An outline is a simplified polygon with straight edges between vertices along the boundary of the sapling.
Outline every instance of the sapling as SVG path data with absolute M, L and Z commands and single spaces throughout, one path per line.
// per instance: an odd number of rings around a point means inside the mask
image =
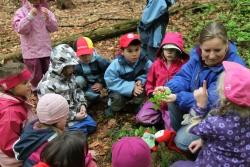
M 169 89 L 165 89 L 163 90 L 159 90 L 154 93 L 154 95 L 148 100 L 154 104 L 153 109 L 155 110 L 159 110 L 161 106 L 162 101 L 165 99 L 167 99 L 170 94 L 171 94 L 171 90 Z

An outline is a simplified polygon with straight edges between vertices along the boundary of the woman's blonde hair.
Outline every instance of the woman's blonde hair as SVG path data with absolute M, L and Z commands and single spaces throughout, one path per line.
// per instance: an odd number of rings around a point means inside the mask
M 213 23 L 210 23 L 205 27 L 201 30 L 198 41 L 199 44 L 201 44 L 208 40 L 210 40 L 214 38 L 218 38 L 222 40 L 224 44 L 227 44 L 228 42 L 228 38 L 226 29 L 222 23 L 215 22 L 211 22 Z
M 219 77 L 218 79 L 217 86 L 217 90 L 219 97 L 220 108 L 218 109 L 218 113 L 219 115 L 223 115 L 231 111 L 239 113 L 241 117 L 246 117 L 250 116 L 250 107 L 240 106 L 230 101 L 225 97 L 224 90 L 224 82 L 225 72 L 222 72 Z

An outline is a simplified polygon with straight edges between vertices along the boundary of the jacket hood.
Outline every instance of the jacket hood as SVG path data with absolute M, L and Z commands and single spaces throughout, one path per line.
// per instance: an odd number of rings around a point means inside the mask
M 69 46 L 70 45 L 65 44 L 61 44 L 61 45 L 56 46 L 53 50 L 51 54 L 51 61 L 49 69 L 49 72 L 53 72 L 59 75 L 61 75 L 61 73 L 64 67 L 71 65 L 75 65 L 79 64 L 78 61 L 78 57 L 77 59 L 75 51 Z
M 183 59 L 188 59 L 189 57 L 187 53 L 185 53 L 184 48 L 184 41 L 181 33 L 177 32 L 170 32 L 166 33 L 160 46 L 160 48 L 157 53 L 157 57 L 161 57 L 162 51 L 162 47 L 167 44 L 171 44 L 177 46 L 181 51 L 182 52 L 180 56 Z
M 47 142 L 51 140 L 58 135 L 57 134 L 57 133 L 50 128 L 42 129 L 35 129 L 33 128 L 34 124 L 38 122 L 38 120 L 36 120 L 27 125 L 19 139 L 16 142 L 13 147 L 13 150 L 15 154 L 16 159 L 21 160 L 26 160 L 34 151 Z

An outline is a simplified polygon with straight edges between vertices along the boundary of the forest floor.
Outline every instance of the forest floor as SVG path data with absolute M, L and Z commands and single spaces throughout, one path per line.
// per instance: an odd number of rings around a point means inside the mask
M 76 34 L 96 29 L 101 27 L 105 27 L 128 20 L 140 18 L 141 14 L 147 0 L 73 0 L 76 6 L 76 9 L 66 10 L 60 10 L 56 8 L 55 2 L 50 2 L 50 8 L 57 17 L 59 25 L 59 30 L 51 35 L 52 41 L 57 41 L 63 38 Z M 238 24 L 238 18 L 231 18 L 230 11 L 232 8 L 229 1 L 193 0 L 177 0 L 177 2 L 172 8 L 180 9 L 170 16 L 170 20 L 166 31 L 178 31 L 182 33 L 186 42 L 185 47 L 188 52 L 193 45 L 194 45 L 200 30 L 207 22 L 214 20 L 219 20 L 227 24 L 227 27 L 234 26 L 236 30 L 239 26 L 227 23 L 232 20 Z M 103 114 L 106 104 L 101 102 L 100 105 L 96 105 L 90 108 L 90 110 L 98 124 L 97 132 L 96 132 L 90 136 L 89 148 L 95 150 L 97 163 L 99 167 L 109 167 L 111 163 L 111 147 L 113 142 L 123 136 L 131 136 L 135 135 L 140 136 L 141 132 L 145 130 L 145 128 L 135 124 L 135 114 L 132 112 L 120 113 L 111 119 L 104 118 Z M 12 30 L 11 23 L 12 18 L 18 6 L 11 1 L 0 0 L 0 56 L 18 51 L 20 49 L 19 36 Z M 102 55 L 106 58 L 112 60 L 117 49 L 118 41 L 117 43 L 119 37 L 118 37 L 96 42 L 94 45 L 98 53 Z M 158 154 L 153 154 L 154 166 L 166 167 L 174 161 L 183 157 L 181 156 L 175 156 L 175 153 L 168 152 Z M 242 35 L 243 40 L 234 37 L 236 32 L 231 30 L 232 37 L 239 42 L 250 41 L 244 38 L 245 35 L 249 37 L 249 28 L 247 28 L 250 25 L 246 26 L 247 32 L 241 29 L 239 31 L 248 33 Z M 240 47 L 240 53 L 242 53 L 247 61 L 250 55 L 245 46 Z M 243 27 L 247 24 L 248 18 L 244 18 Z M 163 162 L 165 158 L 168 162 Z M 249 6 L 246 6 L 248 12 Z M 153 132 L 155 129 L 151 127 Z M 221 12 L 226 12 L 222 14 Z

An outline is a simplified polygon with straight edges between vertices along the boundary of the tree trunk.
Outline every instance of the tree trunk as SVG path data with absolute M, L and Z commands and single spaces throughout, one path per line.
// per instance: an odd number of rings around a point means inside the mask
M 75 7 L 75 6 L 72 0 L 56 0 L 57 8 L 59 9 L 63 9 L 61 10 L 66 9 L 71 9 Z
M 68 44 L 74 48 L 74 44 L 77 39 L 81 36 L 86 36 L 93 40 L 93 42 L 99 41 L 110 38 L 118 36 L 125 33 L 130 32 L 136 31 L 137 25 L 139 20 L 129 20 L 131 21 L 124 22 L 107 27 L 100 28 L 95 30 L 92 30 L 88 32 L 84 32 L 79 34 L 75 34 L 69 37 L 57 40 L 59 41 L 53 41 L 53 46 L 57 46 L 57 45 L 65 43 Z M 17 52 L 1 56 L 0 58 L 0 62 L 4 60 L 4 61 L 13 60 L 20 60 L 22 59 L 21 52 L 19 49 Z

